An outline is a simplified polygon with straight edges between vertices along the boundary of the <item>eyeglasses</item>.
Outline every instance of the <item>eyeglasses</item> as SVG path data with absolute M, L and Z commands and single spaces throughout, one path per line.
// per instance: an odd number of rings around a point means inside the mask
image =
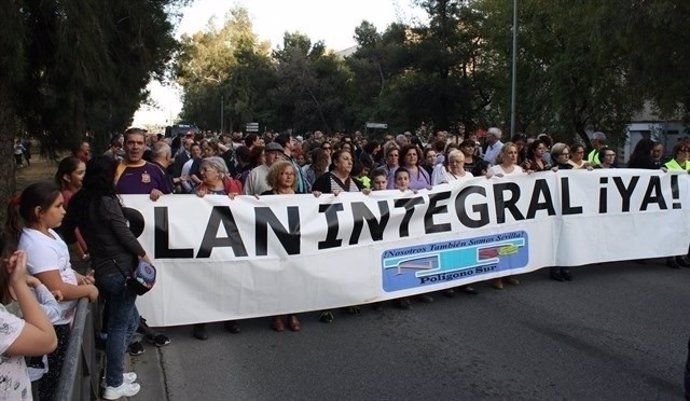
M 562 156 L 566 156 L 569 157 L 570 155 L 570 153 L 566 152 L 561 153 Z

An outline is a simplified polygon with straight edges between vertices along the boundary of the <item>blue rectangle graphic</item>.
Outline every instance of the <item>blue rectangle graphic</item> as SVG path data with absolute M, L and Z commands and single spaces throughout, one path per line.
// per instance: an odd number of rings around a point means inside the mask
M 524 267 L 528 264 L 528 234 L 524 231 L 510 232 L 473 238 L 454 240 L 387 250 L 382 253 L 383 285 L 384 291 L 389 292 L 413 288 L 480 275 Z

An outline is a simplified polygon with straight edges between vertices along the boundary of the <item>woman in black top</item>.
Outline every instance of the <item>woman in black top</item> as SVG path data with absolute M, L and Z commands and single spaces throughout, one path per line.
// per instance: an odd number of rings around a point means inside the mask
M 106 394 L 125 396 L 132 396 L 138 392 L 140 386 L 133 382 L 132 373 L 124 373 L 124 358 L 127 346 L 139 323 L 139 316 L 135 303 L 137 295 L 125 284 L 126 278 L 141 259 L 151 263 L 146 252 L 130 230 L 121 205 L 114 188 L 115 165 L 112 159 L 104 155 L 88 161 L 82 188 L 71 200 L 64 223 L 65 228 L 63 232 L 67 243 L 72 244 L 76 243 L 75 228 L 78 228 L 86 241 L 91 256 L 96 284 L 109 307 L 107 326 L 109 331 L 106 343 Z

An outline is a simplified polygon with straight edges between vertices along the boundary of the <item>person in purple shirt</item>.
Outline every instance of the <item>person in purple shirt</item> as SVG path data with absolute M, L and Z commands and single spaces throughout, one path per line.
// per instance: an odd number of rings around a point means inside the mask
M 116 192 L 120 194 L 148 194 L 152 201 L 156 201 L 164 194 L 170 194 L 173 190 L 172 185 L 161 166 L 147 161 L 143 159 L 144 153 L 147 149 L 146 140 L 146 130 L 139 128 L 128 128 L 124 134 L 124 158 L 117 167 L 114 181 Z M 147 340 L 157 346 L 163 346 L 169 344 L 170 340 L 165 334 L 157 332 L 146 325 L 145 319 L 141 318 L 137 331 L 143 334 Z M 128 345 L 128 352 L 132 355 L 138 355 L 144 352 L 141 341 L 136 340 Z
M 116 192 L 120 194 L 149 194 L 151 200 L 156 201 L 161 195 L 173 193 L 169 182 L 164 173 L 158 166 L 144 160 L 143 156 L 146 149 L 145 134 L 144 130 L 137 128 L 130 128 L 124 132 L 124 141 L 125 155 L 124 159 L 118 166 L 116 171 L 115 182 Z
M 419 148 L 416 145 L 410 144 L 402 147 L 400 151 L 400 166 L 405 168 L 409 172 L 410 178 L 409 185 L 409 189 L 414 190 L 419 190 L 429 188 L 431 187 L 431 179 L 428 173 L 421 165 L 422 156 Z M 392 174 L 389 173 L 388 182 L 388 189 L 395 189 L 395 171 L 391 171 Z

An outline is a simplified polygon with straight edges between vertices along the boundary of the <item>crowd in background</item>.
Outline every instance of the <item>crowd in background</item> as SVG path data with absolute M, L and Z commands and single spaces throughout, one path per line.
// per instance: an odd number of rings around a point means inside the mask
M 500 128 L 491 127 L 484 137 L 451 135 L 442 130 L 424 139 L 409 132 L 395 136 L 386 134 L 379 142 L 359 134 L 325 134 L 319 131 L 295 136 L 288 134 L 218 134 L 190 131 L 170 139 L 135 127 L 113 137 L 107 148 L 94 157 L 90 143 L 84 142 L 59 164 L 54 181 L 31 184 L 10 204 L 4 239 L 5 261 L 0 277 L 5 303 L 14 300 L 14 307 L 0 308 L 0 317 L 9 329 L 0 338 L 0 347 L 13 358 L 13 372 L 5 371 L 5 391 L 12 387 L 20 399 L 51 400 L 63 361 L 77 300 L 84 297 L 105 302 L 102 338 L 107 359 L 103 398 L 111 399 L 135 395 L 140 389 L 135 372 L 124 372 L 124 354 L 137 355 L 144 351 L 141 339 L 160 347 L 170 343 L 169 337 L 148 327 L 135 308 L 136 295 L 125 288 L 126 272 L 140 260 L 149 260 L 146 252 L 128 228 L 118 194 L 147 194 L 153 202 L 169 194 L 222 195 L 230 197 L 311 193 L 317 196 L 327 193 L 391 190 L 414 192 L 475 177 L 501 177 L 566 169 L 617 168 L 617 150 L 606 145 L 606 137 L 602 132 L 593 133 L 591 149 L 579 143 L 555 143 L 545 133 L 534 138 L 516 134 L 505 142 Z M 632 153 L 628 167 L 636 168 L 690 171 L 690 143 L 684 140 L 675 145 L 670 157 L 665 159 L 663 145 L 643 138 Z M 296 314 L 271 317 L 270 325 L 274 331 L 301 331 L 302 324 Z M 433 294 L 425 294 L 393 301 L 401 309 L 409 309 L 414 301 L 433 303 Z M 573 277 L 568 267 L 552 267 L 548 275 L 555 281 L 570 281 Z M 504 283 L 519 285 L 518 277 L 511 276 L 492 280 L 491 286 L 502 290 Z M 443 291 L 450 298 L 458 292 L 477 294 L 477 289 L 468 285 Z M 193 326 L 193 336 L 201 340 L 209 338 L 205 323 Z M 684 255 L 667 259 L 670 267 L 690 266 Z M 231 333 L 240 333 L 238 321 L 226 321 L 223 326 Z M 320 311 L 319 320 L 328 324 L 334 320 L 333 311 Z M 26 149 L 19 140 L 15 149 L 22 152 L 21 163 L 30 159 L 25 154 Z M 349 313 L 362 313 L 360 305 L 344 308 Z M 25 341 L 35 341 L 35 348 L 24 348 Z

